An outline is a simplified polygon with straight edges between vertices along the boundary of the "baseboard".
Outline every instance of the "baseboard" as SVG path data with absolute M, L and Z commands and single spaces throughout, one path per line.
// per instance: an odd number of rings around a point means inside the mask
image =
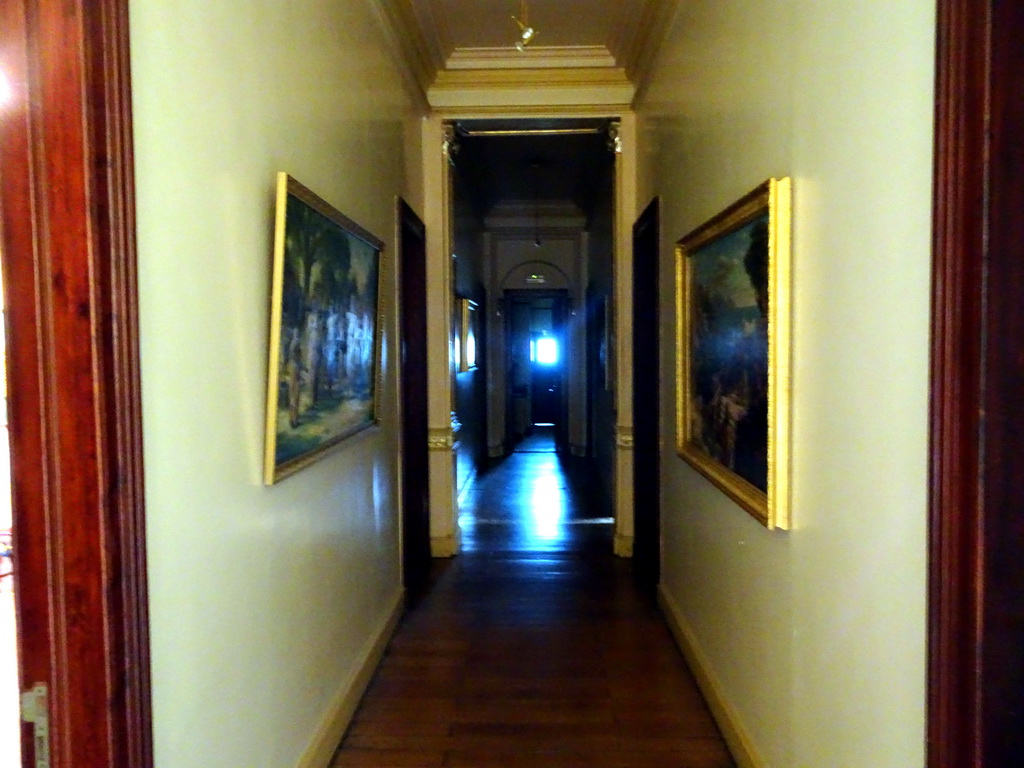
M 430 545 L 431 547 L 431 554 L 433 558 L 448 558 L 453 557 L 458 553 L 460 544 L 460 537 L 453 534 L 448 536 L 431 537 Z
M 616 533 L 613 542 L 613 551 L 616 556 L 624 558 L 631 558 L 633 555 L 634 537 Z
M 669 627 L 699 686 L 739 768 L 766 768 L 766 764 L 755 747 L 753 741 L 743 726 L 738 715 L 728 701 L 692 631 L 672 597 L 668 594 L 663 585 L 658 586 L 658 600 Z
M 343 683 L 332 701 L 304 753 L 297 764 L 297 768 L 328 768 L 335 753 L 396 628 L 404 610 L 405 598 L 404 589 L 399 591 L 382 623 L 369 640 L 360 657 L 353 672 Z

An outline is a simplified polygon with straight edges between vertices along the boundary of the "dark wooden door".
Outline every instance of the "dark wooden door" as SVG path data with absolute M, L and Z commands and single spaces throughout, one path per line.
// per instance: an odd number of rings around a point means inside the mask
M 641 583 L 653 589 L 660 579 L 660 458 L 659 424 L 660 416 L 659 364 L 659 204 L 656 198 L 648 206 L 634 225 L 633 232 L 633 414 L 634 438 L 634 570 Z
M 49 765 L 58 768 L 152 767 L 139 382 L 134 239 L 134 211 L 126 0 L 12 0 L 0 4 L 0 69 L 12 89 L 0 112 L 0 227 L 6 309 L 15 566 L 22 688 L 48 687 Z M 24 727 L 23 766 L 35 766 L 39 757 L 31 726 Z
M 1021 764 L 1024 753 L 1024 421 L 1024 357 L 1021 352 L 1024 329 L 1024 49 L 1024 4 L 991 0 L 939 0 L 938 9 L 936 148 L 931 417 L 929 726 L 928 763 L 931 768 L 996 768 Z
M 400 239 L 399 250 L 399 296 L 401 365 L 403 551 L 404 584 L 411 595 L 417 593 L 426 582 L 430 567 L 428 422 L 427 411 L 427 347 L 425 227 L 405 201 L 399 200 Z

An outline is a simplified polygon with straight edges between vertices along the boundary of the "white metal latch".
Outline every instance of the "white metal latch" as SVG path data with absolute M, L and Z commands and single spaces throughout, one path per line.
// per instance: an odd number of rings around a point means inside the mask
M 21 694 L 21 717 L 23 721 L 34 726 L 34 744 L 35 768 L 50 768 L 48 722 L 48 687 L 44 684 L 35 684 L 32 689 Z

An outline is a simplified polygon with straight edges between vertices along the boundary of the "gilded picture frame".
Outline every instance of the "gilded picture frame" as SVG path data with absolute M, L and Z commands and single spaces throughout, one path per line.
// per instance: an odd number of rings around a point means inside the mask
M 458 369 L 460 373 L 475 370 L 479 363 L 479 343 L 480 339 L 479 326 L 479 307 L 477 302 L 467 298 L 459 297 L 459 338 Z
M 676 446 L 678 454 L 767 528 L 789 529 L 791 514 L 791 385 L 791 183 L 789 177 L 768 180 L 678 241 L 676 248 Z
M 277 175 L 271 292 L 264 465 L 264 484 L 271 485 L 314 462 L 348 438 L 379 423 L 381 338 L 380 297 L 383 242 L 283 171 Z

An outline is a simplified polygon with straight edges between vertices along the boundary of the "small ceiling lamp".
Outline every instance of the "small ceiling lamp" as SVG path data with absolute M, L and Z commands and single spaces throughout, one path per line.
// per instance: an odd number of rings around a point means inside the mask
M 511 17 L 520 29 L 520 37 L 515 44 L 515 48 L 522 53 L 538 33 L 529 23 L 529 13 L 527 0 L 521 0 L 520 19 L 514 15 Z

